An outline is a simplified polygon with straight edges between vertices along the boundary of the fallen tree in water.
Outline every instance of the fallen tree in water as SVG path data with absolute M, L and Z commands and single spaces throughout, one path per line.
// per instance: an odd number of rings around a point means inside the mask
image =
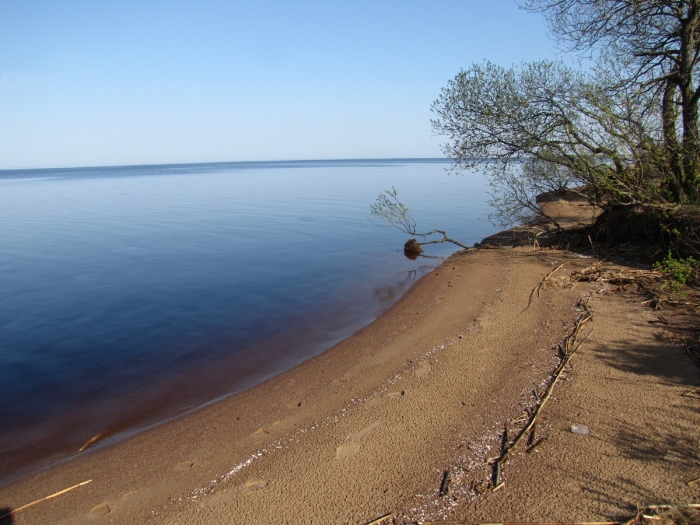
M 372 215 L 405 233 L 413 237 L 404 244 L 404 253 L 408 258 L 415 259 L 423 252 L 422 245 L 437 244 L 448 242 L 456 245 L 464 249 L 471 249 L 468 246 L 448 237 L 445 231 L 436 229 L 425 233 L 418 233 L 416 223 L 406 206 L 398 200 L 397 191 L 392 185 L 392 190 L 387 190 L 378 196 L 377 200 L 370 208 Z M 437 234 L 442 235 L 442 238 L 419 242 L 415 237 L 420 237 L 424 239 Z

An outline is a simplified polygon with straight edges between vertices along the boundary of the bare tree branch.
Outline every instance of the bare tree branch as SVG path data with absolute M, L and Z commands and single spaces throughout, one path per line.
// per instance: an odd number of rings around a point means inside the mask
M 441 230 L 434 230 L 424 233 L 417 232 L 416 227 L 416 223 L 406 206 L 398 200 L 397 191 L 392 185 L 392 190 L 387 190 L 379 195 L 375 203 L 369 207 L 372 215 L 377 218 L 388 223 L 399 230 L 412 236 L 426 238 L 435 234 L 442 234 L 442 239 L 419 242 L 415 243 L 420 246 L 431 244 L 437 244 L 447 242 L 454 244 L 464 249 L 469 249 L 471 248 L 455 240 L 448 237 L 445 231 Z

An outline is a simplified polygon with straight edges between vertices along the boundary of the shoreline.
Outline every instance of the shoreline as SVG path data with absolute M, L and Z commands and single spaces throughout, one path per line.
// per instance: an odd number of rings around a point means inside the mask
M 383 287 L 406 278 L 406 271 L 437 259 L 412 262 L 401 256 L 398 230 L 380 228 L 367 219 L 369 203 L 398 176 L 417 203 L 456 234 L 472 243 L 492 230 L 475 220 L 483 211 L 484 179 L 445 180 L 443 164 L 417 161 L 344 162 L 323 161 L 315 167 L 266 169 L 257 164 L 239 172 L 220 166 L 213 169 L 127 168 L 83 175 L 70 171 L 49 180 L 6 181 L 11 202 L 8 219 L 24 226 L 11 234 L 3 261 L 12 280 L 4 290 L 3 341 L 4 378 L 0 454 L 0 478 L 14 470 L 12 453 L 42 457 L 57 445 L 73 453 L 94 436 L 138 424 L 156 407 L 176 407 L 155 419 L 163 420 L 242 387 L 236 379 L 249 371 L 264 377 L 246 357 L 240 376 L 231 356 L 258 341 L 271 339 L 269 349 L 253 348 L 271 373 L 277 372 L 275 354 L 287 359 L 286 345 L 294 352 L 318 335 L 324 344 L 293 356 L 304 358 L 351 334 L 353 330 L 337 330 L 341 318 L 355 329 L 374 318 L 392 291 Z M 42 196 L 56 191 L 65 196 L 33 218 L 28 211 L 42 202 Z M 430 253 L 446 256 L 453 248 L 443 244 Z M 81 207 L 72 206 L 73 189 L 82 193 Z M 280 334 L 280 330 L 300 322 L 299 332 Z M 323 183 L 330 172 L 334 185 Z M 104 203 L 105 194 L 119 196 Z M 35 251 L 25 241 L 32 237 Z
M 18 444 L 13 448 L 7 447 L 0 451 L 0 463 L 6 468 L 0 472 L 0 487 L 16 482 L 25 477 L 72 460 L 77 456 L 76 451 L 87 443 L 92 449 L 114 444 L 141 432 L 190 414 L 249 389 L 327 350 L 369 324 L 398 300 L 389 296 L 384 305 L 365 299 L 364 303 L 355 301 L 342 303 L 318 312 L 315 317 L 298 319 L 280 331 L 265 338 L 249 342 L 230 357 L 192 367 L 186 374 L 179 373 L 148 386 L 139 386 L 133 391 L 123 391 L 113 398 L 74 409 L 53 420 L 50 432 L 33 419 L 25 426 L 11 429 L 16 438 L 5 435 L 3 444 L 13 442 Z M 360 307 L 366 307 L 374 317 L 365 319 L 359 317 Z M 407 281 L 391 282 L 389 289 L 404 289 Z M 344 325 L 333 321 L 344 314 L 351 319 Z M 22 441 L 22 435 L 42 436 L 28 443 Z M 133 410 L 119 412 L 114 410 L 114 406 L 132 406 Z M 430 269 L 411 270 L 419 276 L 426 274 Z M 38 450 L 43 457 L 34 460 Z M 278 355 L 281 347 L 284 359 Z M 30 450 L 22 454 L 22 447 Z M 104 412 L 110 416 L 103 420 Z
M 312 427 L 324 415 L 336 412 L 354 404 L 353 400 L 368 396 L 387 375 L 385 369 L 373 376 L 364 375 L 362 384 L 356 382 L 360 373 L 353 370 L 363 366 L 356 353 L 367 354 L 366 347 L 375 348 L 391 345 L 392 339 L 415 324 L 414 314 L 419 321 L 421 306 L 427 299 L 433 303 L 429 308 L 433 309 L 443 297 L 434 295 L 434 283 L 429 283 L 431 277 L 440 278 L 440 269 L 451 264 L 453 259 L 472 259 L 476 256 L 494 259 L 491 251 L 466 253 L 458 252 L 431 273 L 424 276 L 416 283 L 391 307 L 366 327 L 322 353 L 283 373 L 207 407 L 135 435 L 124 441 L 94 447 L 57 465 L 31 475 L 3 488 L 8 489 L 36 479 L 51 478 L 51 473 L 62 470 L 83 471 L 82 463 L 95 468 L 93 460 L 100 456 L 109 456 L 108 463 L 115 461 L 139 442 L 170 440 L 194 426 L 215 425 L 217 420 L 225 418 L 228 411 L 235 410 L 242 413 L 235 418 L 237 428 L 230 428 L 238 440 L 262 444 L 270 434 L 264 423 L 268 418 L 283 420 L 292 410 L 292 423 L 285 425 L 285 430 Z M 472 294 L 472 306 L 480 307 L 469 315 L 477 316 L 483 307 L 493 301 L 493 294 L 506 277 L 503 271 L 490 260 L 488 264 L 476 263 L 485 274 L 471 274 L 472 281 L 468 286 Z M 407 359 L 416 361 L 425 351 L 425 346 L 405 356 L 405 344 L 384 357 L 385 362 L 398 355 L 402 367 Z M 436 326 L 431 331 L 430 336 L 433 346 L 444 343 L 445 326 Z M 329 386 L 340 399 L 323 402 Z M 452 286 L 449 280 L 441 283 L 446 289 Z M 290 400 L 284 404 L 275 399 L 281 397 Z M 156 471 L 155 462 L 146 469 Z M 157 447 L 150 453 L 157 454 Z M 318 378 L 319 370 L 324 378 Z M 106 460 L 98 459 L 98 465 Z
M 97 520 L 114 523 L 308 523 L 365 523 L 391 512 L 404 516 L 448 516 L 452 503 L 437 496 L 442 473 L 456 464 L 473 476 L 483 475 L 484 459 L 497 448 L 504 423 L 514 420 L 532 401 L 532 393 L 550 375 L 558 360 L 557 346 L 580 313 L 576 306 L 579 300 L 595 293 L 593 284 L 551 290 L 527 308 L 530 291 L 557 265 L 564 261 L 567 272 L 586 267 L 590 261 L 567 251 L 498 248 L 459 252 L 414 284 L 398 301 L 371 324 L 326 351 L 263 383 L 202 409 L 109 446 L 97 447 L 66 463 L 35 474 L 0 489 L 0 506 L 13 508 L 91 478 L 92 484 L 16 515 L 17 523 L 91 523 Z M 599 516 L 581 509 L 575 516 Z M 474 494 L 465 494 L 462 504 L 473 500 Z M 513 514 L 502 514 L 504 520 L 514 518 Z

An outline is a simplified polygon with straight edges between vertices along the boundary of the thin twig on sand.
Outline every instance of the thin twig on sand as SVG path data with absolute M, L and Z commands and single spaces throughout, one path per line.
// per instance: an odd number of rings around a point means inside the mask
M 620 522 L 496 522 L 474 521 L 419 521 L 417 525 L 624 525 Z
M 687 397 L 700 398 L 700 388 L 696 388 L 694 389 L 686 392 L 681 396 Z
M 386 520 L 391 519 L 395 517 L 395 513 L 391 513 L 384 515 L 372 521 L 367 523 L 366 525 L 378 525 L 378 524 L 383 522 Z
M 447 495 L 449 490 L 449 486 L 451 481 L 450 477 L 449 470 L 446 470 L 444 473 L 441 484 L 439 494 L 440 497 L 443 497 Z
M 584 302 L 582 305 L 586 310 L 586 316 L 579 318 L 572 332 L 565 341 L 565 354 L 561 362 L 553 374 L 553 378 L 539 402 L 528 423 L 519 433 L 513 442 L 510 446 L 505 445 L 505 438 L 501 450 L 501 455 L 496 461 L 494 465 L 493 482 L 493 487 L 500 487 L 501 483 L 500 478 L 502 470 L 502 465 L 509 457 L 518 444 L 531 430 L 535 424 L 540 413 L 550 396 L 555 386 L 574 353 L 583 345 L 596 328 L 593 328 L 579 344 L 574 347 L 577 336 L 583 324 L 591 320 L 592 316 L 588 311 Z
M 93 481 L 88 479 L 87 481 L 82 482 L 40 499 L 27 504 L 10 511 L 0 516 L 0 520 L 40 503 L 64 494 L 75 489 L 88 484 Z
M 541 438 L 534 443 L 526 449 L 526 453 L 530 453 L 534 451 L 538 446 L 545 442 L 548 438 L 546 436 Z
M 540 296 L 540 292 L 542 287 L 550 277 L 567 263 L 562 263 L 544 277 L 540 283 L 532 290 L 528 300 L 528 304 L 523 311 L 527 310 L 531 306 L 533 298 L 536 292 L 538 299 Z
M 691 504 L 669 505 L 662 504 L 660 505 L 648 505 L 642 509 L 632 518 L 621 525 L 643 525 L 648 522 L 659 523 L 666 525 L 685 523 L 697 523 L 700 516 L 698 509 L 700 509 L 700 504 Z

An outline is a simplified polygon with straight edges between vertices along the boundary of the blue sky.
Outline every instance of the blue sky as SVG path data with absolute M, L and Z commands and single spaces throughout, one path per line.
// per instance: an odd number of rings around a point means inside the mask
M 486 59 L 505 66 L 542 58 L 556 58 L 554 45 L 548 38 L 542 16 L 521 11 L 513 0 L 354 1 L 213 1 L 66 1 L 0 0 L 0 169 L 257 160 L 418 157 L 439 157 L 441 138 L 432 135 L 430 105 L 445 84 L 462 68 Z

